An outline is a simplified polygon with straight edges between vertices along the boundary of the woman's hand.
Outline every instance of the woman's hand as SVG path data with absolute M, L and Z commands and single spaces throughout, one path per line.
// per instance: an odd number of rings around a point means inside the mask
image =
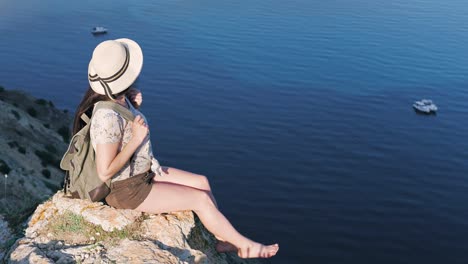
M 139 109 L 139 108 L 141 105 L 143 100 L 141 91 L 135 88 L 130 88 L 126 95 L 134 107 L 134 108 Z
M 97 144 L 96 149 L 96 165 L 99 178 L 103 181 L 107 181 L 114 175 L 128 162 L 131 157 L 141 144 L 148 134 L 149 129 L 141 115 L 137 115 L 131 125 L 132 132 L 132 136 L 130 140 L 123 148 L 119 153 L 119 145 L 120 147 L 121 142 L 104 144 Z
M 139 115 L 137 115 L 133 121 L 132 124 L 132 140 L 135 140 L 137 144 L 141 144 L 146 137 L 148 133 L 148 127 L 143 118 Z

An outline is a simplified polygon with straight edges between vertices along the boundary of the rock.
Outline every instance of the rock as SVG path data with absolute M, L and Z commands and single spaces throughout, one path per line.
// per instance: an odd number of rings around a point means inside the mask
M 4 248 L 8 245 L 6 245 L 13 237 L 12 233 L 9 227 L 7 222 L 4 219 L 2 215 L 0 215 L 0 260 L 3 259 L 4 256 L 6 252 L 5 253 Z
M 156 244 L 149 241 L 132 241 L 125 239 L 117 246 L 112 248 L 108 251 L 107 256 L 111 262 L 122 263 L 165 263 L 170 264 L 189 263 L 184 261 L 179 261 L 178 257 L 165 250 L 159 248 Z
M 48 222 L 47 220 L 55 216 L 58 210 L 53 205 L 52 201 L 48 201 L 38 206 L 35 211 L 29 222 L 29 228 L 26 229 L 25 233 L 26 237 L 28 237 L 33 238 L 37 236 L 37 231 L 43 229 L 45 229 L 44 228 Z
M 178 212 L 173 214 L 163 215 L 157 217 L 153 217 L 146 220 L 142 223 L 142 227 L 145 231 L 144 236 L 147 238 L 157 240 L 162 244 L 167 245 L 173 245 L 179 247 L 186 247 L 187 242 L 185 238 L 178 236 L 172 236 L 173 233 L 181 232 L 185 234 L 189 234 L 191 229 L 195 227 L 194 213 L 190 212 Z
M 12 248 L 7 263 L 152 263 L 259 263 L 255 260 L 242 260 L 234 253 L 216 253 L 215 248 L 215 239 L 203 226 L 191 211 L 155 215 L 151 214 L 145 214 L 130 210 L 118 210 L 103 204 L 66 198 L 62 192 L 58 192 L 48 201 L 38 206 L 31 218 L 25 233 L 26 237 L 18 240 Z
M 8 166 L 1 173 L 8 173 L 8 202 L 14 204 L 16 200 L 21 201 L 25 198 L 33 201 L 37 200 L 43 201 L 44 197 L 48 197 L 57 191 L 61 186 L 64 174 L 58 167 L 61 157 L 67 148 L 67 144 L 59 132 L 59 128 L 68 128 L 71 124 L 71 116 L 58 109 L 47 104 L 37 104 L 38 99 L 19 91 L 6 90 L 0 93 L 0 128 L 2 132 L 0 136 L 0 159 Z
M 64 246 L 62 241 L 58 241 L 55 245 L 55 249 L 60 249 Z
M 69 114 L 54 107 L 52 103 L 45 100 L 38 99 L 20 91 L 0 89 L 0 96 L 0 153 L 0 182 L 2 186 L 0 190 L 0 214 L 8 218 L 10 229 L 20 233 L 25 222 L 37 206 L 61 188 L 65 173 L 59 169 L 59 162 L 67 147 L 67 143 L 64 140 L 72 121 Z M 10 246 L 11 240 L 1 237 L 8 229 L 0 226 L 0 243 L 6 242 Z M 0 245 L 0 261 L 2 261 L 4 245 Z M 5 219 L 1 218 L 0 223 L 2 225 Z M 35 232 L 32 229 L 30 236 Z
M 10 261 L 7 263 L 14 264 L 27 264 L 31 263 L 40 264 L 51 264 L 55 262 L 53 261 L 46 256 L 40 249 L 33 244 L 23 244 L 16 247 L 16 249 L 11 253 L 10 257 Z
M 113 231 L 114 229 L 121 230 L 126 226 L 135 222 L 137 218 L 141 217 L 142 213 L 132 210 L 116 210 L 108 206 L 105 206 L 101 203 L 90 203 L 84 200 L 64 198 L 63 194 L 60 193 L 54 196 L 54 203 L 60 214 L 66 211 L 69 211 L 82 216 L 88 221 L 96 225 L 100 225 L 105 231 Z

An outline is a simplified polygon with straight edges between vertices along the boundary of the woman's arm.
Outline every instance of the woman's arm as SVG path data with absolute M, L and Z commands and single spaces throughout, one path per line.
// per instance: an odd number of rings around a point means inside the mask
M 144 140 L 148 133 L 148 128 L 141 116 L 136 116 L 132 124 L 132 136 L 130 140 L 119 153 L 118 150 L 120 143 L 121 142 L 116 143 L 96 144 L 96 161 L 97 171 L 99 178 L 103 181 L 107 181 L 124 166 L 131 157 L 136 150 Z

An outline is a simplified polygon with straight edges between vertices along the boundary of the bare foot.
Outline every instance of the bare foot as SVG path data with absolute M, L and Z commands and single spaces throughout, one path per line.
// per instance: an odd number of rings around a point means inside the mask
M 232 244 L 226 241 L 222 241 L 220 239 L 216 245 L 216 251 L 220 253 L 230 252 L 234 252 L 238 251 L 238 248 Z
M 258 243 L 254 243 L 244 248 L 240 248 L 238 252 L 239 257 L 244 258 L 268 258 L 272 257 L 276 254 L 279 249 L 279 245 L 277 244 L 269 245 L 265 245 Z

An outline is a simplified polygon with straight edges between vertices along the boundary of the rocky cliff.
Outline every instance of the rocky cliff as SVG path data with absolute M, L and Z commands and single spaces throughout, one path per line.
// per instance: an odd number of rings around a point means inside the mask
M 66 198 L 60 191 L 48 201 L 40 205 L 33 214 L 26 229 L 24 238 L 19 239 L 11 249 L 8 263 L 221 263 L 256 263 L 256 260 L 245 260 L 238 258 L 235 253 L 221 254 L 215 251 L 215 239 L 201 224 L 191 211 L 158 215 L 141 213 L 131 210 L 118 210 L 102 204 Z
M 0 261 L 4 256 L 5 252 L 22 232 L 24 222 L 36 207 L 40 203 L 55 193 L 61 188 L 63 180 L 63 173 L 58 167 L 61 156 L 67 147 L 67 143 L 70 132 L 71 116 L 65 111 L 55 108 L 52 102 L 42 99 L 35 98 L 21 91 L 9 90 L 0 87 L 0 217 Z
M 257 260 L 245 260 L 238 258 L 235 253 L 217 253 L 215 249 L 215 239 L 203 226 L 192 212 L 183 212 L 157 215 L 140 213 L 132 210 L 118 210 L 103 204 L 65 198 L 61 190 L 64 174 L 58 167 L 60 159 L 67 147 L 71 122 L 71 116 L 65 111 L 56 109 L 51 101 L 34 98 L 20 91 L 11 91 L 0 88 L 0 184 L 0 261 L 8 263 L 257 263 Z

